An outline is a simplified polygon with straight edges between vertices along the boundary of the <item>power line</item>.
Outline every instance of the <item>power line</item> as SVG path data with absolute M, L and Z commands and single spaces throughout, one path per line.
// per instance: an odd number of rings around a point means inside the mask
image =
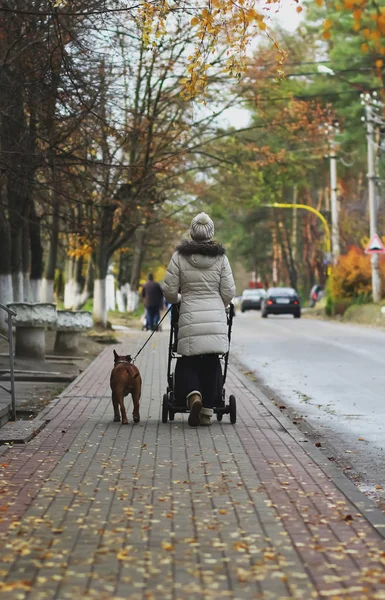
M 316 94 L 298 95 L 294 94 L 291 96 L 271 98 L 267 97 L 262 98 L 258 97 L 249 100 L 245 100 L 245 102 L 252 102 L 253 100 L 257 102 L 276 102 L 286 100 L 304 100 L 304 101 L 317 98 L 335 96 L 340 96 L 348 94 L 358 94 L 364 91 L 364 87 L 362 90 L 348 90 L 337 92 L 331 92 Z M 365 91 L 368 92 L 379 91 L 383 89 L 382 87 L 376 87 L 374 88 L 366 88 Z

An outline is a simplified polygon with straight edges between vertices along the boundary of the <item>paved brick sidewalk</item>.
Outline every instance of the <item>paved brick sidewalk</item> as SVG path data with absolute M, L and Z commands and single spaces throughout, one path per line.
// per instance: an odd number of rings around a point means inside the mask
M 161 399 L 166 387 L 167 332 L 156 335 L 137 360 L 144 380 L 140 425 L 123 426 L 113 422 L 108 376 L 112 367 L 112 348 L 107 348 L 43 415 L 50 422 L 32 441 L 1 454 L 0 597 L 14 600 L 73 599 L 192 600 L 204 598 L 257 599 L 385 599 L 385 545 L 382 537 L 362 513 L 375 521 L 377 514 L 368 503 L 336 470 L 321 468 L 323 459 L 315 448 L 312 457 L 296 431 L 269 407 L 259 389 L 232 366 L 225 390 L 237 396 L 238 422 L 233 427 L 226 416 L 210 428 L 189 429 L 185 415 L 176 415 L 174 423 L 160 423 Z M 144 333 L 128 335 L 122 351 L 134 354 L 146 337 Z

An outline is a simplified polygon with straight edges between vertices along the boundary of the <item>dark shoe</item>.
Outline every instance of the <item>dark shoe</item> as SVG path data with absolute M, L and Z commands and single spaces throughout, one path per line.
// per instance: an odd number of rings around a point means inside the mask
M 202 398 L 200 392 L 194 392 L 189 395 L 187 399 L 190 412 L 188 419 L 189 426 L 193 427 L 197 427 L 200 423 L 200 414 L 202 407 Z

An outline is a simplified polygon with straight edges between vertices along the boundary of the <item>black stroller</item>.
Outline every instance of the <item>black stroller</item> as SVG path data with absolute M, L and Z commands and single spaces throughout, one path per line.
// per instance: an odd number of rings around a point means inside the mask
M 175 413 L 183 413 L 188 412 L 186 398 L 178 398 L 176 394 L 175 377 L 175 372 L 172 372 L 172 361 L 178 359 L 177 349 L 178 329 L 179 305 L 173 305 L 171 311 L 171 320 L 170 337 L 168 353 L 168 361 L 167 380 L 168 384 L 167 391 L 163 396 L 162 411 L 162 422 L 166 424 L 169 418 L 170 422 L 174 420 Z M 229 414 L 231 423 L 236 424 L 236 399 L 234 395 L 229 395 L 229 404 L 226 405 L 226 399 L 224 386 L 226 379 L 229 356 L 229 352 L 222 356 L 223 368 L 218 378 L 217 395 L 213 409 L 218 421 L 222 421 L 223 414 Z M 227 318 L 229 344 L 231 341 L 231 335 L 233 319 L 235 313 L 233 304 L 231 303 L 229 308 L 226 312 Z

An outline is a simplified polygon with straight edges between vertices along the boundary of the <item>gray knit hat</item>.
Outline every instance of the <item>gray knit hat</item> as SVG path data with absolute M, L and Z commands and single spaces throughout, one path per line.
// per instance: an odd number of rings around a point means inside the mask
M 214 224 L 212 220 L 205 212 L 200 213 L 192 219 L 190 230 L 190 235 L 193 241 L 210 241 L 214 236 Z

